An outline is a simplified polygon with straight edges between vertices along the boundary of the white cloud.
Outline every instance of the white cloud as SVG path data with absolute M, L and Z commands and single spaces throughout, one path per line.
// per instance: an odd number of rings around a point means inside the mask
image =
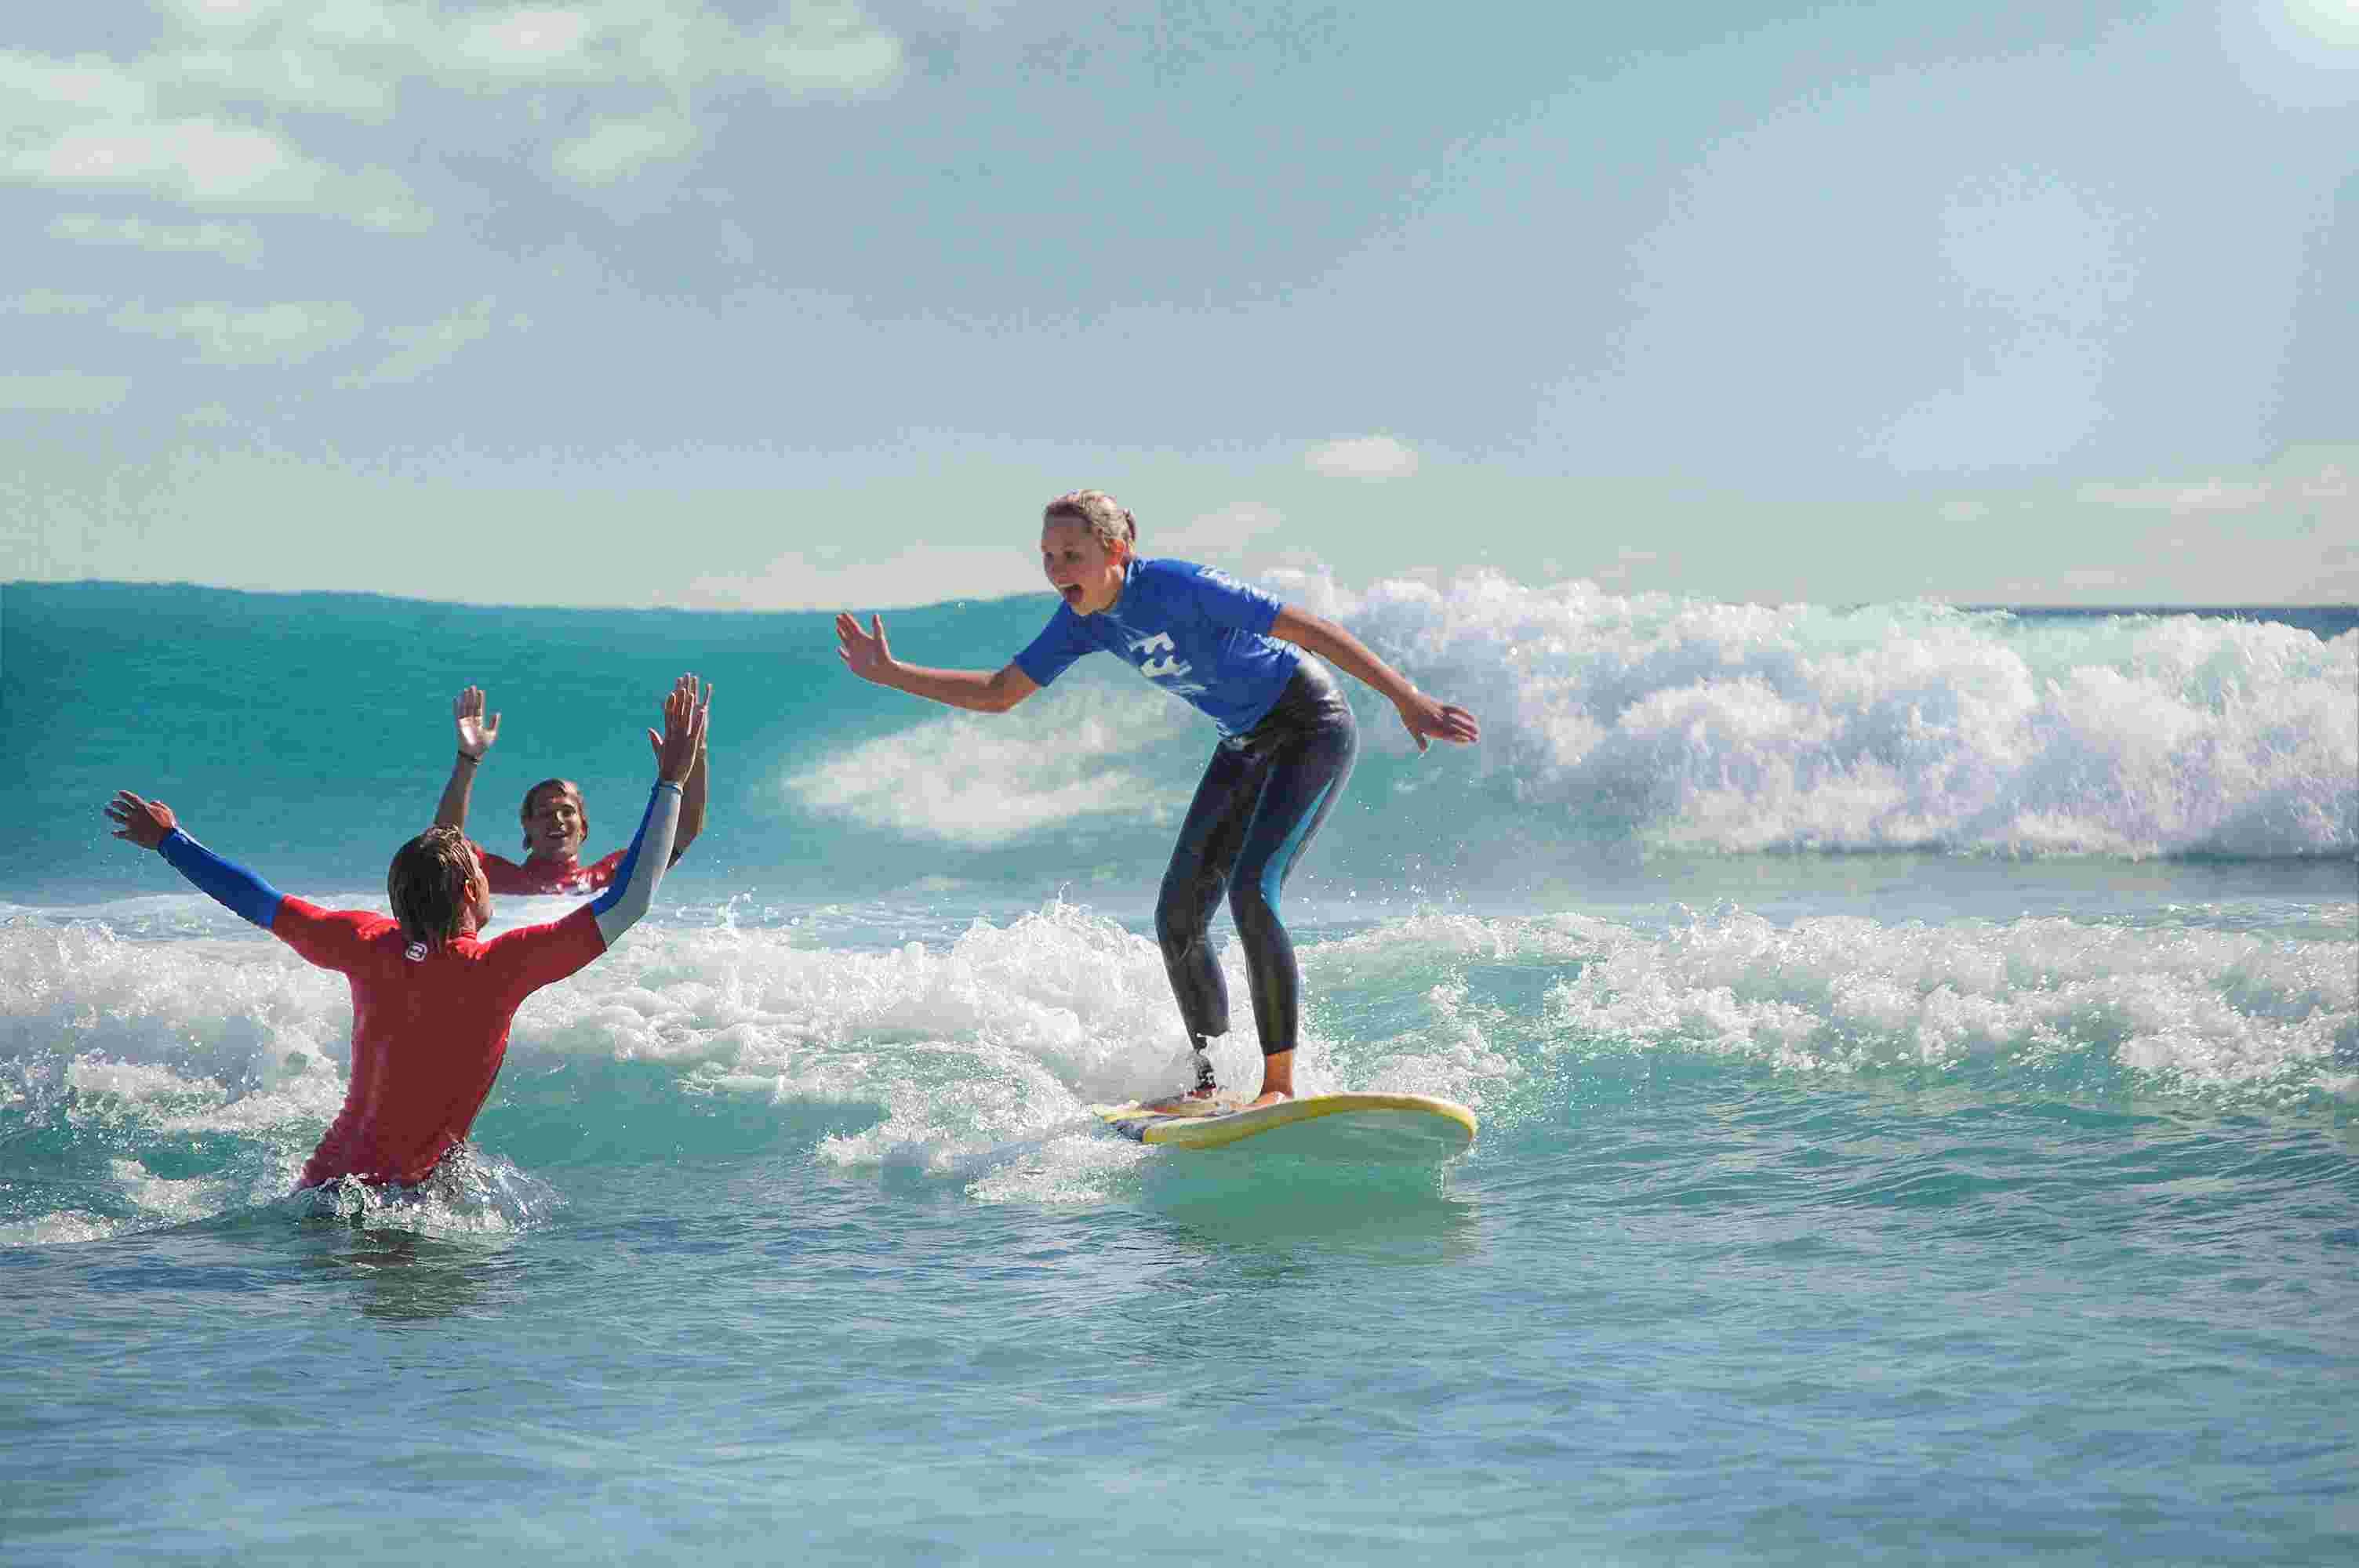
M 38 412 L 97 413 L 111 412 L 124 402 L 132 384 L 127 378 L 93 375 L 67 371 L 46 373 L 0 374 L 0 408 Z
M 1152 554 L 1226 555 L 1240 552 L 1256 538 L 1277 530 L 1282 524 L 1282 516 L 1273 509 L 1254 502 L 1239 502 L 1195 518 L 1176 530 L 1159 530 L 1141 544 Z
M 904 52 L 899 38 L 872 24 L 856 5 L 822 3 L 797 6 L 791 24 L 774 24 L 749 38 L 751 72 L 776 85 L 799 92 L 865 92 L 889 84 L 902 69 Z
M 209 49 L 189 50 L 147 62 L 153 75 L 182 91 L 201 87 L 223 100 L 256 102 L 318 114 L 332 114 L 367 122 L 387 119 L 397 107 L 397 79 L 390 73 L 350 67 L 332 51 L 314 47 L 287 46 L 247 49 Z
M 853 0 L 802 0 L 763 24 L 740 23 L 709 0 L 582 0 L 570 5 L 457 7 L 428 0 L 168 0 L 163 34 L 145 54 L 121 60 L 91 52 L 68 59 L 0 51 L 0 179 L 82 189 L 136 190 L 195 205 L 325 213 L 382 230 L 420 230 L 430 223 L 407 185 L 385 168 L 349 173 L 308 156 L 274 125 L 245 123 L 240 105 L 294 110 L 383 126 L 397 115 L 404 88 L 429 81 L 491 96 L 534 94 L 526 122 L 552 176 L 592 187 L 691 153 L 708 137 L 697 120 L 700 95 L 733 84 L 760 84 L 781 95 L 856 97 L 891 86 L 905 65 L 901 40 Z M 614 93 L 660 94 L 668 111 L 613 119 Z M 388 161 L 435 154 L 430 145 L 387 148 Z
M 911 540 L 887 560 L 850 559 L 844 546 L 822 546 L 780 554 L 758 572 L 738 575 L 713 573 L 694 578 L 678 601 L 683 608 L 853 610 L 864 615 L 872 610 L 935 603 L 959 598 L 997 597 L 1045 589 L 1035 552 L 1024 544 L 970 546 Z
M 291 0 L 168 0 L 168 8 L 194 26 L 226 30 L 245 30 L 290 7 Z
M 694 125 L 676 115 L 659 115 L 651 118 L 605 121 L 585 135 L 560 145 L 551 153 L 551 166 L 562 178 L 580 185 L 600 185 L 637 173 L 652 161 L 675 158 L 692 149 L 698 140 Z
M 70 213 L 54 218 L 45 231 L 51 238 L 82 243 L 117 245 L 172 254 L 211 254 L 245 267 L 260 262 L 264 248 L 259 235 L 250 225 L 212 222 L 181 225 L 162 224 L 134 218 L 116 219 L 84 213 Z
M 423 327 L 390 329 L 384 336 L 398 345 L 395 351 L 371 370 L 339 384 L 351 388 L 414 382 L 458 356 L 466 347 L 487 337 L 494 329 L 495 301 L 487 296 L 464 309 Z
M 576 10 L 539 7 L 469 17 L 455 27 L 451 42 L 458 58 L 492 70 L 536 74 L 581 54 L 593 29 L 590 18 Z
M 2277 510 L 2340 510 L 2355 497 L 2352 468 L 2346 468 L 2332 447 L 2291 454 L 2267 472 L 2236 476 L 2212 476 L 2199 480 L 2088 483 L 2078 488 L 2074 497 L 2086 503 L 2127 511 L 2166 512 L 2173 515 L 2241 514 Z
M 69 60 L 0 51 L 0 129 L 22 130 L 97 118 L 142 116 L 152 112 L 152 91 L 144 80 L 104 57 L 84 56 Z
M 2192 482 L 2148 481 L 2132 484 L 2095 482 L 2079 487 L 2075 498 L 2091 504 L 2134 511 L 2165 511 L 2176 514 L 2208 512 L 2245 512 L 2267 503 L 2272 494 L 2268 484 L 2250 482 L 2229 483 L 2216 479 Z
M 1370 436 L 1334 440 L 1310 449 L 1304 459 L 1307 468 L 1326 477 L 1376 481 L 1407 478 L 1417 471 L 1419 460 L 1416 452 L 1390 436 Z
M 346 302 L 289 302 L 244 309 L 219 303 L 199 303 L 157 309 L 136 303 L 124 307 L 109 318 L 111 324 L 125 331 L 190 341 L 207 362 L 236 366 L 299 363 L 348 345 L 359 337 L 364 325 L 360 310 Z
M 1613 564 L 1597 568 L 1589 574 L 1599 582 L 1622 582 L 1630 578 L 1634 568 L 1651 568 L 1659 558 L 1658 552 L 1624 545 L 1617 546 Z
M 8 314 L 40 317 L 86 315 L 103 309 L 108 302 L 103 297 L 70 294 L 52 290 L 39 289 L 15 296 L 0 305 Z
M 398 178 L 379 169 L 351 175 L 311 160 L 270 133 L 204 118 L 167 122 L 118 122 L 70 128 L 39 144 L 21 146 L 0 160 L 0 175 L 24 181 L 81 189 L 143 190 L 192 203 L 252 210 L 299 210 L 329 212 L 375 229 L 401 230 L 425 227 L 428 221 Z
M 748 30 L 712 5 L 677 0 L 601 0 L 571 6 L 523 7 L 451 19 L 416 39 L 421 65 L 444 78 L 496 90 L 512 85 L 569 82 L 588 86 L 661 86 L 680 93 L 726 81 L 761 81 L 799 94 L 860 95 L 888 84 L 900 73 L 904 52 L 900 40 L 850 0 L 800 0 L 783 19 Z

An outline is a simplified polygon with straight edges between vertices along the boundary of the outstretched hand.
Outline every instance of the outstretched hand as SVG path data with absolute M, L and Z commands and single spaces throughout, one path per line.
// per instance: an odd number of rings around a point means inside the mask
M 484 694 L 481 688 L 470 686 L 453 700 L 453 715 L 457 736 L 457 749 L 461 754 L 479 761 L 495 742 L 501 717 L 494 712 L 486 719 Z
M 656 755 L 658 777 L 665 782 L 678 784 L 684 782 L 704 741 L 712 689 L 705 687 L 700 701 L 698 677 L 690 674 L 679 677 L 663 702 L 664 730 L 660 736 L 652 729 L 647 733 Z
M 840 657 L 857 676 L 882 685 L 882 674 L 893 662 L 880 616 L 872 614 L 870 630 L 864 631 L 849 612 L 839 612 L 836 622 Z
M 159 801 L 149 802 L 126 790 L 121 791 L 104 808 L 106 816 L 117 825 L 113 836 L 130 840 L 143 849 L 155 849 L 178 827 L 176 816 L 168 806 Z
M 712 683 L 700 683 L 700 677 L 691 673 L 683 675 L 675 681 L 674 693 L 684 693 L 691 702 L 696 704 L 701 711 L 707 714 L 706 731 L 700 735 L 699 743 L 700 752 L 709 739 L 709 710 L 715 687 Z
M 1416 693 L 1397 705 L 1398 715 L 1422 754 L 1428 749 L 1430 741 L 1438 739 L 1459 744 L 1470 744 L 1479 741 L 1479 723 L 1471 712 L 1455 705 L 1441 703 L 1420 693 Z

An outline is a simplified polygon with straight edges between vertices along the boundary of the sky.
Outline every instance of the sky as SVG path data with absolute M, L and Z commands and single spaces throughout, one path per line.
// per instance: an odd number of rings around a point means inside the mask
M 148 579 L 549 605 L 859 610 L 1035 590 L 1039 507 L 1067 489 L 1108 488 L 1139 517 L 1142 548 L 1246 570 L 1325 570 L 1345 585 L 1468 573 L 1760 601 L 2168 605 L 2359 602 L 2359 0 L 1703 0 L 1670 6 L 1071 0 L 88 0 L 13 13 L 0 79 L 0 580 Z

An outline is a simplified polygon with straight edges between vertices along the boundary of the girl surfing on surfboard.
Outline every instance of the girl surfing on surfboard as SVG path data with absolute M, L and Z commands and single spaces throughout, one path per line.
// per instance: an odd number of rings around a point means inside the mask
M 1103 491 L 1060 495 L 1044 509 L 1040 544 L 1043 572 L 1063 600 L 1039 635 L 999 671 L 925 669 L 892 656 L 879 615 L 864 630 L 849 612 L 837 616 L 840 657 L 861 678 L 972 712 L 1004 713 L 1051 682 L 1083 654 L 1111 651 L 1212 719 L 1221 736 L 1188 812 L 1162 882 L 1157 912 L 1158 940 L 1194 1053 L 1195 1086 L 1166 1105 L 1213 1098 L 1216 1087 L 1206 1045 L 1230 1029 L 1228 991 L 1208 940 L 1209 920 L 1225 892 L 1244 950 L 1264 1066 L 1257 1106 L 1292 1098 L 1299 990 L 1298 964 L 1277 907 L 1284 881 L 1341 794 L 1357 753 L 1355 719 L 1325 659 L 1390 699 L 1421 752 L 1436 738 L 1462 745 L 1479 740 L 1479 724 L 1468 710 L 1432 699 L 1341 627 L 1205 566 L 1137 557 L 1135 517 Z

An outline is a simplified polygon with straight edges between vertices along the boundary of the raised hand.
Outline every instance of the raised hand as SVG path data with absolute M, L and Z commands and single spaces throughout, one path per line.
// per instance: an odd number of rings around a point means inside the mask
M 855 619 L 847 612 L 839 612 L 836 622 L 840 658 L 861 678 L 883 685 L 882 672 L 893 663 L 880 615 L 872 615 L 871 630 L 864 631 Z
M 683 693 L 702 710 L 709 710 L 714 688 L 712 685 L 701 685 L 699 677 L 693 674 L 684 674 L 676 680 L 674 693 Z
M 457 735 L 457 749 L 462 755 L 479 761 L 496 741 L 500 719 L 498 713 L 484 716 L 484 695 L 481 688 L 470 686 L 453 700 L 453 714 Z
M 709 706 L 709 689 L 702 703 L 698 700 L 696 677 L 689 675 L 679 679 L 663 702 L 664 730 L 661 735 L 651 730 L 647 733 L 656 755 L 659 779 L 678 784 L 686 778 L 703 742 Z
M 1399 717 L 1422 753 L 1427 750 L 1430 740 L 1437 739 L 1467 745 L 1479 741 L 1479 723 L 1471 712 L 1454 705 L 1440 703 L 1419 692 L 1397 705 Z
M 106 816 L 117 825 L 113 836 L 131 841 L 144 849 L 156 849 L 178 827 L 176 816 L 168 806 L 161 802 L 147 802 L 128 790 L 120 792 L 104 808 Z

